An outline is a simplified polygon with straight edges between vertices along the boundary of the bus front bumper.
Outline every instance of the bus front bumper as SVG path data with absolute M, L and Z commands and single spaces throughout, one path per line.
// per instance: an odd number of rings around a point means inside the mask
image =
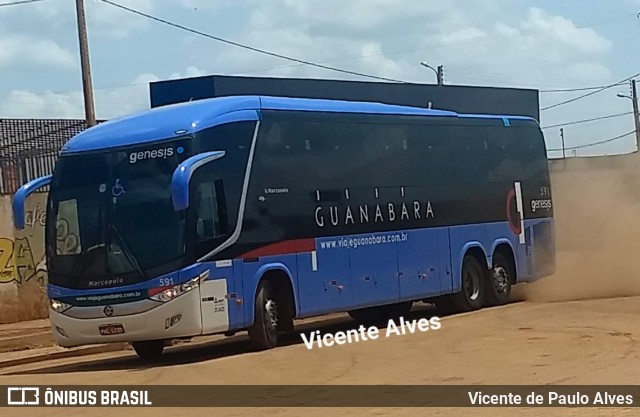
M 50 309 L 50 318 L 53 335 L 60 346 L 66 347 L 117 342 L 130 342 L 150 340 L 167 339 L 195 336 L 202 334 L 202 323 L 200 297 L 200 292 L 198 288 L 148 311 L 129 315 L 86 319 L 73 318 Z

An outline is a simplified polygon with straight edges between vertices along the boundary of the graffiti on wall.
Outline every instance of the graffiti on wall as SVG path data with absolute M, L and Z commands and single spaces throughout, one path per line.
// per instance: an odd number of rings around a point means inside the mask
M 39 285 L 43 286 L 46 282 L 47 278 L 47 271 L 44 253 L 41 258 L 37 263 L 32 251 L 30 241 L 26 238 L 16 238 L 14 241 L 6 238 L 0 238 L 0 284 L 5 284 L 15 282 L 20 285 L 35 279 Z
M 25 213 L 25 228 L 19 231 L 15 230 L 12 225 L 0 225 L 0 242 L 0 284 L 14 284 L 21 285 L 34 281 L 43 287 L 47 282 L 48 275 L 45 255 L 44 232 L 46 221 L 46 194 L 33 194 L 27 201 L 27 209 Z M 76 219 L 77 210 L 75 204 L 75 199 L 67 204 L 61 205 L 59 215 L 56 224 L 56 248 L 60 254 L 76 254 L 81 251 L 79 235 L 79 230 Z M 10 211 L 10 198 L 3 199 L 0 195 L 0 205 L 4 206 L 5 212 Z
M 15 279 L 15 270 L 13 258 L 14 246 L 13 240 L 5 238 L 0 238 L 0 284 L 3 284 L 13 282 Z
M 57 254 L 76 254 L 80 248 L 78 235 L 71 230 L 68 220 L 62 218 L 57 222 L 56 226 Z
M 43 287 L 47 282 L 47 269 L 44 251 L 44 227 L 46 220 L 46 195 L 38 195 L 28 207 L 25 216 L 25 229 L 19 232 L 12 229 L 12 236 L 0 236 L 0 284 L 8 284 L 13 283 L 21 285 L 34 280 Z
M 36 203 L 32 209 L 26 211 L 25 216 L 25 233 L 32 237 L 37 234 L 39 235 L 43 233 L 43 229 L 45 225 L 46 221 L 46 211 L 44 207 L 42 207 L 41 203 Z

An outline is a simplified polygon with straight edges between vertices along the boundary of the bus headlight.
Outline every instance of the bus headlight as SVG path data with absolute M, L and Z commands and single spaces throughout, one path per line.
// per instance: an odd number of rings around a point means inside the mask
M 54 311 L 58 313 L 62 313 L 72 307 L 72 305 L 58 301 L 60 300 L 51 299 L 50 302 L 50 306 Z
M 209 277 L 209 269 L 196 277 L 184 283 L 168 288 L 157 288 L 149 290 L 150 299 L 161 302 L 167 302 L 180 296 L 196 288 Z

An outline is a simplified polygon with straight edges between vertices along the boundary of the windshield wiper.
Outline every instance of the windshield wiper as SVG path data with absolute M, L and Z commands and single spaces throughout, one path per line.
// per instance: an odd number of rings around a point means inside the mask
M 147 278 L 137 259 L 127 244 L 124 238 L 120 232 L 115 224 L 109 224 L 108 226 L 110 230 L 114 232 L 119 241 L 121 245 L 120 245 L 123 250 L 125 256 L 129 262 L 136 270 L 142 278 L 146 279 Z

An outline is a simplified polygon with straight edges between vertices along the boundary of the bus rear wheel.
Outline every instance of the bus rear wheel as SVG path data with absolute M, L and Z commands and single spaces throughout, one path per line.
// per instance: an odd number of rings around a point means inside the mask
M 273 287 L 269 281 L 263 281 L 259 284 L 254 309 L 255 313 L 253 325 L 248 329 L 249 337 L 251 343 L 254 348 L 260 350 L 270 349 L 276 347 L 278 343 L 278 308 L 277 301 Z
M 486 281 L 486 275 L 485 270 L 477 258 L 471 255 L 466 255 L 463 261 L 461 273 L 461 290 L 457 293 L 442 297 L 436 303 L 438 309 L 447 314 L 452 313 L 458 313 L 472 311 L 480 309 L 484 305 Z
M 487 306 L 496 306 L 506 304 L 510 297 L 512 284 L 514 276 L 514 268 L 511 262 L 501 253 L 495 253 L 493 257 L 493 264 L 489 279 L 487 279 Z
M 165 345 L 165 340 L 153 340 L 151 341 L 146 341 L 132 342 L 131 344 L 134 350 L 139 357 L 144 360 L 154 360 L 158 359 L 162 355 Z

